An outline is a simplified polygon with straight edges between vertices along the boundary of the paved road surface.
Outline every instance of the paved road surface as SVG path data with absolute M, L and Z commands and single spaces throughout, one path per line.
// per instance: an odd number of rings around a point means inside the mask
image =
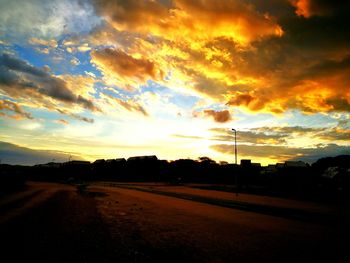
M 101 186 L 80 187 L 45 183 L 31 183 L 27 190 L 0 199 L 0 235 L 2 262 L 32 261 L 37 262 L 153 262 L 157 261 L 172 262 L 309 262 L 321 261 L 340 262 L 341 256 L 345 255 L 349 230 L 345 225 L 327 225 L 239 210 L 195 201 L 130 189 Z

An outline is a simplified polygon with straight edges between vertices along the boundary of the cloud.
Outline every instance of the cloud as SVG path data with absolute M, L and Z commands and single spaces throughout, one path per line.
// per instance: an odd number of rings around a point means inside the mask
M 137 84 L 145 83 L 149 79 L 155 79 L 153 80 L 161 79 L 163 75 L 163 72 L 156 68 L 155 64 L 147 59 L 141 58 L 136 58 L 131 56 L 119 49 L 105 48 L 106 49 L 94 50 L 91 54 L 91 62 L 95 64 L 104 74 L 107 79 L 107 82 L 112 83 L 116 81 L 122 87 L 124 86 L 128 88 Z
M 194 140 L 192 139 L 199 140 L 205 140 L 205 138 L 203 137 L 197 136 L 185 135 L 177 134 L 173 134 L 172 137 L 185 139 Z
M 240 107 L 253 112 L 270 112 L 279 114 L 291 109 L 298 109 L 306 113 L 325 112 L 349 112 L 350 108 L 350 94 L 347 88 L 350 84 L 350 80 L 349 76 L 350 70 L 349 57 L 346 52 L 337 41 L 333 38 L 335 43 L 328 43 L 328 45 L 334 45 L 334 50 L 317 50 L 312 45 L 308 46 L 300 47 L 295 43 L 289 43 L 284 40 L 275 40 L 271 42 L 262 42 L 256 47 L 259 52 L 247 51 L 237 56 L 244 55 L 244 59 L 240 66 L 240 72 L 247 81 L 244 85 L 238 83 L 233 85 L 231 89 L 228 87 L 226 92 L 227 104 L 234 107 Z M 323 39 L 327 37 L 332 38 L 331 34 L 319 40 L 321 46 Z M 301 32 L 294 32 L 304 35 L 303 30 L 306 30 L 301 28 Z M 312 35 L 317 38 L 317 32 Z M 292 56 L 285 56 L 288 52 Z M 265 54 L 270 54 L 266 58 Z M 341 39 L 340 43 L 345 41 Z M 334 58 L 328 59 L 333 56 Z
M 273 126 L 269 127 L 263 127 L 253 128 L 249 130 L 238 130 L 237 137 L 238 147 L 241 155 L 251 158 L 267 158 L 277 160 L 284 160 L 302 157 L 305 160 L 313 160 L 323 156 L 327 156 L 327 151 L 331 155 L 344 154 L 350 151 L 348 144 L 350 140 L 350 131 L 344 127 L 316 128 L 296 126 L 288 126 L 282 127 Z M 226 143 L 211 146 L 212 149 L 222 153 L 233 153 L 232 144 L 235 139 L 233 132 L 229 129 L 221 128 L 213 128 L 208 130 L 214 134 L 208 139 L 215 141 L 220 141 Z M 318 140 L 318 143 L 315 143 L 305 148 L 303 140 Z M 337 146 L 334 142 L 340 143 Z
M 56 40 L 54 39 L 47 40 L 33 37 L 31 38 L 30 38 L 28 42 L 33 45 L 37 45 L 53 48 L 57 48 L 58 44 Z
M 350 141 L 350 130 L 348 129 L 334 128 L 330 130 L 319 135 L 319 138 L 326 140 L 335 141 Z
M 68 88 L 68 84 L 65 80 L 50 74 L 46 69 L 34 67 L 27 62 L 5 53 L 0 55 L 0 89 L 8 95 L 14 98 L 26 98 L 35 99 L 38 101 L 50 98 L 66 104 L 77 104 L 84 108 L 94 111 L 99 109 L 93 104 L 92 101 L 78 94 L 74 94 L 72 90 Z M 50 108 L 53 106 L 47 106 Z
M 148 112 L 144 109 L 144 107 L 139 104 L 139 103 L 135 101 L 130 99 L 128 100 L 123 100 L 119 98 L 118 98 L 105 94 L 100 95 L 107 101 L 107 103 L 113 106 L 115 103 L 119 105 L 125 109 L 132 112 L 137 112 L 142 114 L 145 116 L 149 116 Z
M 28 148 L 5 142 L 0 142 L 0 158 L 3 163 L 9 164 L 30 165 L 41 164 L 50 162 L 54 160 L 56 162 L 63 162 L 67 161 L 70 156 L 74 159 L 83 159 L 83 158 L 74 154 L 65 152 L 44 150 L 36 150 Z
M 94 123 L 94 119 L 85 117 L 83 116 L 77 115 L 79 114 L 74 113 L 64 110 L 60 109 L 56 109 L 59 113 L 69 116 L 75 119 L 89 123 Z M 62 121 L 61 123 L 63 123 Z
M 332 141 L 350 141 L 350 130 L 345 127 L 342 127 L 342 125 L 337 125 L 337 126 L 325 128 L 315 128 L 296 126 L 274 127 L 261 127 L 252 129 L 253 132 L 261 133 L 265 133 L 272 134 L 286 138 L 294 136 L 295 137 L 303 137 L 308 136 L 325 140 Z
M 273 133 L 262 130 L 255 130 L 253 129 L 249 131 L 238 131 L 236 140 L 241 143 L 264 144 L 285 144 L 286 142 L 287 135 L 283 133 Z M 209 130 L 209 131 L 215 134 L 211 138 L 211 140 L 216 140 L 220 141 L 233 142 L 235 138 L 232 130 L 223 128 L 213 128 Z
M 74 58 L 71 59 L 70 62 L 72 65 L 76 66 L 80 64 L 80 63 L 79 59 L 78 59 L 74 57 Z
M 0 111 L 6 111 L 4 112 L 0 112 L 0 115 L 5 116 L 16 119 L 24 119 L 22 118 L 30 119 L 34 119 L 34 118 L 31 113 L 24 111 L 17 103 L 7 100 L 0 100 Z M 9 114 L 6 112 L 12 112 L 15 114 Z
M 238 153 L 240 156 L 254 158 L 269 158 L 277 161 L 294 160 L 301 160 L 309 162 L 313 162 L 320 158 L 330 156 L 334 156 L 346 154 L 350 154 L 350 146 L 340 146 L 336 144 L 319 145 L 315 147 L 311 148 L 302 148 L 283 146 L 259 145 L 238 145 Z M 227 154 L 234 154 L 234 149 L 233 145 L 224 144 L 220 144 L 211 146 L 212 149 L 219 152 Z
M 50 1 L 34 0 L 29 1 L 25 0 L 18 0 L 14 1 L 6 0 L 2 0 L 0 12 L 0 31 L 2 35 L 11 41 L 19 43 L 23 43 L 24 39 L 28 38 L 47 39 L 58 38 L 63 35 L 72 34 L 76 34 L 88 32 L 101 23 L 101 19 L 95 15 L 94 9 L 89 1 L 71 0 L 54 0 Z
M 35 48 L 36 51 L 40 53 L 48 55 L 50 52 L 51 51 L 47 48 Z
M 94 31 L 90 39 L 95 45 L 112 45 L 127 51 L 128 56 L 145 59 L 155 64 L 156 68 L 166 73 L 164 79 L 155 80 L 166 86 L 176 89 L 182 88 L 203 97 L 251 112 L 266 112 L 276 114 L 282 114 L 291 109 L 296 109 L 308 114 L 319 112 L 349 112 L 350 95 L 347 88 L 349 84 L 349 68 L 348 64 L 350 36 L 349 28 L 343 25 L 350 24 L 349 17 L 342 10 L 344 6 L 324 0 L 314 1 L 314 5 L 331 5 L 332 15 L 322 16 L 315 18 L 303 19 L 297 16 L 291 1 L 272 1 L 264 2 L 252 0 L 248 2 L 230 0 L 224 1 L 197 1 L 177 0 L 166 4 L 161 1 L 103 1 L 94 1 L 98 13 L 105 16 L 109 24 Z
M 69 122 L 63 119 L 59 119 L 54 121 L 59 124 L 68 125 L 69 123 Z
M 211 117 L 213 118 L 215 122 L 224 123 L 229 121 L 233 119 L 232 118 L 230 112 L 227 110 L 220 111 L 210 110 L 203 110 L 204 117 L 205 116 Z
M 344 0 L 335 1 L 329 0 L 294 0 L 292 2 L 296 9 L 296 14 L 303 17 L 308 18 L 312 16 L 330 16 L 334 14 L 334 13 L 343 12 L 348 9 L 350 8 L 350 4 L 348 1 Z
M 257 39 L 261 37 L 274 35 L 281 36 L 282 30 L 273 18 L 257 12 L 253 6 L 238 0 L 230 0 L 218 2 L 214 0 L 200 1 L 176 0 L 167 5 L 159 1 L 140 1 L 134 0 L 130 1 L 122 0 L 115 1 L 105 0 L 94 0 L 95 6 L 99 13 L 107 18 L 108 21 L 117 29 L 123 31 L 132 31 L 147 34 L 150 32 L 155 36 L 170 40 L 180 39 L 188 41 L 199 40 L 224 36 L 231 38 L 244 43 Z

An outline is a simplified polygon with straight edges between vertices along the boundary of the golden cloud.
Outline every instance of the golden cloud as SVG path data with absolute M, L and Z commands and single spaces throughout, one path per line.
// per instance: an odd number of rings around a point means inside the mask
M 349 82 L 349 48 L 324 50 L 313 45 L 306 47 L 297 40 L 296 33 L 301 33 L 305 42 L 309 41 L 303 29 L 315 31 L 313 24 L 307 24 L 309 19 L 301 19 L 294 15 L 292 9 L 285 13 L 292 18 L 283 24 L 276 18 L 251 4 L 236 0 L 218 1 L 211 0 L 201 1 L 177 0 L 167 4 L 162 1 L 114 1 L 103 0 L 94 2 L 98 12 L 105 17 L 110 24 L 93 32 L 89 41 L 96 45 L 113 45 L 119 48 L 107 48 L 99 49 L 92 52 L 92 60 L 102 71 L 108 84 L 116 84 L 127 89 L 143 84 L 150 78 L 168 87 L 193 92 L 199 96 L 234 107 L 239 107 L 251 112 L 265 112 L 280 114 L 290 109 L 299 109 L 305 113 L 344 111 L 349 111 L 350 105 Z M 325 6 L 329 6 L 333 13 L 341 7 L 328 1 L 292 1 L 293 6 L 299 6 L 307 17 L 306 7 L 312 4 L 312 10 L 323 10 Z M 318 32 L 314 36 L 322 43 L 328 35 Z M 282 34 L 281 27 L 289 30 L 287 35 Z M 127 52 L 121 51 L 120 46 Z
M 189 41 L 215 38 L 225 36 L 233 39 L 243 44 L 262 37 L 274 35 L 281 36 L 283 32 L 281 28 L 271 16 L 257 12 L 253 6 L 238 0 L 231 0 L 218 2 L 214 0 L 199 1 L 175 0 L 171 6 L 167 6 L 158 1 L 119 0 L 115 1 L 105 0 L 95 0 L 95 5 L 98 11 L 117 29 L 123 31 L 134 31 L 147 34 L 151 34 L 165 39 L 172 40 L 180 39 Z

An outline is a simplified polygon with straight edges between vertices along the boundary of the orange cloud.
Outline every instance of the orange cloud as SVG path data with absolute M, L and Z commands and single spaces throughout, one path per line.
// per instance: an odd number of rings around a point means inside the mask
M 220 111 L 208 110 L 204 110 L 204 113 L 205 115 L 213 117 L 213 119 L 217 122 L 223 123 L 226 122 L 230 121 L 232 119 L 229 111 L 227 110 Z
M 118 84 L 125 88 L 129 89 L 137 84 L 144 83 L 149 79 L 160 79 L 163 77 L 163 73 L 161 70 L 157 69 L 155 64 L 148 59 L 140 58 L 135 58 L 120 50 L 116 49 L 108 48 L 98 50 L 94 50 L 91 54 L 91 62 L 95 64 L 104 74 L 108 83 L 113 83 Z
M 151 34 L 165 39 L 172 40 L 180 39 L 185 40 L 200 40 L 219 37 L 228 37 L 242 43 L 246 43 L 264 36 L 281 36 L 283 32 L 281 28 L 272 17 L 260 13 L 255 10 L 253 6 L 238 0 L 231 0 L 218 2 L 214 0 L 199 1 L 177 0 L 173 1 L 172 5 L 167 6 L 158 1 L 144 0 L 146 1 L 128 0 L 119 0 L 115 1 L 107 0 L 95 0 L 96 9 L 117 29 L 123 31 L 134 31 L 147 34 Z
M 193 112 L 193 117 L 200 117 L 204 116 L 207 117 L 211 117 L 213 118 L 215 122 L 222 123 L 228 122 L 228 121 L 232 120 L 232 118 L 230 113 L 228 110 L 218 111 L 212 110 L 206 109 L 208 110 L 204 110 L 201 112 Z
M 297 1 L 293 1 L 293 5 L 296 7 L 296 11 L 295 11 L 297 15 L 306 17 L 307 18 L 311 16 L 310 7 L 310 1 L 308 0 L 295 0 Z
M 0 111 L 5 111 L 5 112 L 1 112 L 0 113 L 1 116 L 6 116 L 17 120 L 25 118 L 28 119 L 34 119 L 32 115 L 28 112 L 24 111 L 17 103 L 7 100 L 0 100 Z M 13 112 L 15 114 L 7 114 L 6 111 Z
M 322 0 L 321 0 L 293 0 L 292 3 L 296 8 L 296 9 L 295 13 L 300 16 L 304 16 L 302 17 L 308 18 L 312 16 L 329 16 L 334 14 L 335 13 L 350 7 L 350 3 L 347 1 Z
M 257 6 L 238 0 L 217 1 L 211 0 L 201 1 L 175 0 L 167 4 L 163 1 L 95 1 L 98 12 L 105 16 L 110 25 L 93 32 L 90 41 L 97 45 L 107 45 L 122 46 L 127 53 L 118 49 L 104 49 L 92 52 L 92 61 L 104 72 L 107 83 L 116 84 L 124 88 L 129 89 L 144 83 L 150 78 L 168 87 L 188 91 L 202 97 L 234 107 L 239 107 L 251 112 L 265 112 L 280 114 L 290 109 L 299 109 L 305 113 L 340 111 L 348 111 L 350 102 L 349 85 L 349 49 L 345 40 L 331 49 L 332 44 L 337 44 L 344 34 L 342 30 L 334 40 L 323 32 L 316 31 L 317 26 L 312 23 L 308 25 L 309 19 L 301 19 L 295 16 L 290 8 L 284 12 L 292 18 L 279 20 Z M 292 1 L 295 6 L 299 6 L 300 13 L 306 16 L 316 14 L 322 10 L 331 10 L 334 14 L 341 6 L 326 0 Z M 282 35 L 281 27 L 288 29 L 288 35 Z M 323 46 L 314 45 L 316 40 Z

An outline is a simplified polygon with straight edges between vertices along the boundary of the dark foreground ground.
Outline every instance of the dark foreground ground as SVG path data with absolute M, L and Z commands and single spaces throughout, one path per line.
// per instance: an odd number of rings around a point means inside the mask
M 349 209 L 344 206 L 325 206 L 282 199 L 233 194 L 214 191 L 193 189 L 188 187 L 175 187 L 160 185 L 121 185 L 99 184 L 87 186 L 76 186 L 42 183 L 30 183 L 26 190 L 0 197 L 0 228 L 1 262 L 173 262 L 349 262 L 349 220 Z

